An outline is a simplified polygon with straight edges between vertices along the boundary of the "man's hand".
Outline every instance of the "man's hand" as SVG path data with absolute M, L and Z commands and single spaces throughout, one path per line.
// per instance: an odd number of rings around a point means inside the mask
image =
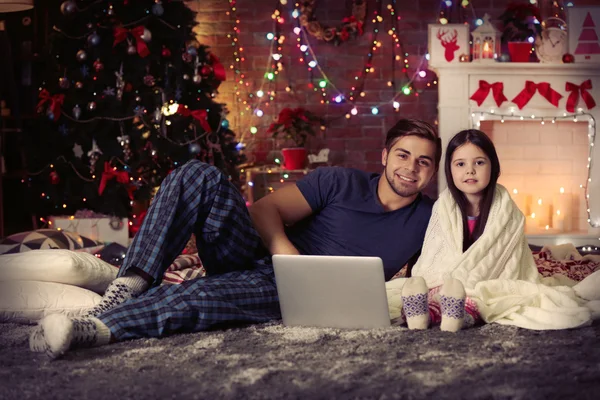
M 289 185 L 285 186 L 254 203 L 250 208 L 250 214 L 254 224 L 265 245 L 272 254 L 285 254 L 296 255 L 300 253 L 290 241 L 285 234 L 285 225 L 292 225 L 312 214 L 312 209 L 296 185 Z

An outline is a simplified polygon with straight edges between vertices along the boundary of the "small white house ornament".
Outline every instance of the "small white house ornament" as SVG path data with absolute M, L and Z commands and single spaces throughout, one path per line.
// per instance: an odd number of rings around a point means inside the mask
M 501 34 L 493 25 L 490 21 L 490 15 L 486 13 L 483 17 L 483 23 L 472 32 L 473 42 L 473 62 L 494 62 L 499 55 L 500 54 Z

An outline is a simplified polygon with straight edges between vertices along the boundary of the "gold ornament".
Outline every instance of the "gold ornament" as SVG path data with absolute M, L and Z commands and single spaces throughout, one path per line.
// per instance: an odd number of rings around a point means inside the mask
M 470 62 L 470 56 L 466 54 L 461 54 L 459 57 L 459 61 L 462 62 Z

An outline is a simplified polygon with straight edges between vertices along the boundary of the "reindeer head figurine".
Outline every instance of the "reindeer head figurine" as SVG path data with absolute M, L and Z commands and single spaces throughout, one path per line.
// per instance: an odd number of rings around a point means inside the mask
M 454 53 L 461 47 L 457 43 L 457 34 L 458 34 L 455 28 L 452 33 L 448 34 L 449 32 L 448 30 L 438 29 L 437 37 L 440 41 L 445 50 L 445 57 L 446 61 L 451 62 L 454 58 Z

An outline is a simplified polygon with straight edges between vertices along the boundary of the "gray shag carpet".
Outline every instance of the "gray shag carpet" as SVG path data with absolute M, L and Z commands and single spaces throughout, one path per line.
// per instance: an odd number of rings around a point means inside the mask
M 142 339 L 69 352 L 62 360 L 50 361 L 28 349 L 29 326 L 0 323 L 0 399 L 6 399 L 212 399 L 434 399 L 597 399 L 600 388 L 600 324 L 576 330 L 550 331 L 532 331 L 492 324 L 463 331 L 456 334 L 442 332 L 435 327 L 426 331 L 410 331 L 404 327 L 366 331 L 348 331 L 332 329 L 285 327 L 278 322 L 192 334 L 183 334 L 161 339 Z

